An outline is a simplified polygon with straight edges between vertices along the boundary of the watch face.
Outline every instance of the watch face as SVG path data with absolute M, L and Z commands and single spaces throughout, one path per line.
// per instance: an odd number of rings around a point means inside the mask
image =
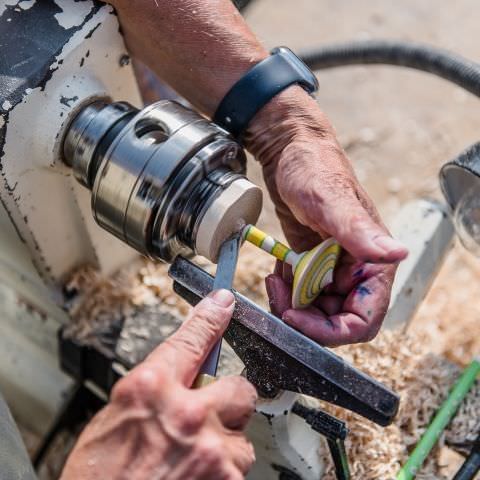
M 296 55 L 293 51 L 286 47 L 277 47 L 270 52 L 273 54 L 278 54 L 282 55 L 299 74 L 304 80 L 304 86 L 308 88 L 311 93 L 316 92 L 319 86 L 317 78 L 304 62 Z

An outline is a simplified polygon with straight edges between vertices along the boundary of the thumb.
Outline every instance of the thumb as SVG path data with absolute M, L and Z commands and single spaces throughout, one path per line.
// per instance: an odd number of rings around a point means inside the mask
M 380 263 L 396 263 L 407 257 L 408 251 L 402 243 L 392 238 L 383 224 L 378 213 L 368 195 L 362 188 L 350 170 L 342 166 L 337 155 L 332 165 L 315 169 L 310 162 L 293 165 L 281 169 L 277 181 L 281 199 L 299 223 L 315 231 L 324 239 L 326 235 L 334 237 L 354 258 L 365 262 Z
M 151 362 L 159 362 L 169 365 L 175 378 L 186 385 L 191 385 L 201 365 L 216 342 L 221 339 L 223 333 L 227 327 L 234 309 L 234 297 L 231 291 L 225 290 L 217 290 L 201 301 L 192 311 L 189 317 L 175 333 L 150 354 L 147 360 Z
M 399 241 L 393 238 L 382 224 L 371 216 L 358 200 L 340 203 L 337 198 L 333 206 L 324 205 L 322 227 L 339 242 L 342 247 L 358 260 L 375 263 L 396 263 L 406 258 L 408 254 L 407 248 Z

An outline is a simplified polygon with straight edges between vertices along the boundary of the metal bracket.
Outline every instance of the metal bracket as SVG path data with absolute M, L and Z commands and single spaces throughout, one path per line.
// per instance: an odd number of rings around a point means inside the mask
M 292 412 L 301 417 L 311 426 L 311 428 L 325 437 L 326 437 L 329 448 L 335 467 L 336 475 L 338 480 L 350 480 L 351 476 L 344 441 L 348 433 L 348 430 L 345 423 L 321 410 L 309 408 L 298 402 L 293 405 Z

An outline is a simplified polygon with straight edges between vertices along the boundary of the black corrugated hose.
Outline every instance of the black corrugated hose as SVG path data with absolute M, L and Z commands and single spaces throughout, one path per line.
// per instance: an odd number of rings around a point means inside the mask
M 299 53 L 300 58 L 313 70 L 317 70 L 348 65 L 384 64 L 410 68 L 419 70 L 433 74 L 454 83 L 480 98 L 480 64 L 471 61 L 449 51 L 427 45 L 411 42 L 374 40 L 376 41 L 361 41 L 330 45 L 314 49 L 310 49 Z

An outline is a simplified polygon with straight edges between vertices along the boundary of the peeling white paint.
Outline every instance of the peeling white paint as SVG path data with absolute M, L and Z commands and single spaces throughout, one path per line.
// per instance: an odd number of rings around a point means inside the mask
M 6 111 L 10 110 L 12 107 L 12 105 L 10 101 L 6 100 L 5 100 L 2 105 L 2 109 Z
M 58 7 L 62 8 L 62 12 L 54 15 L 59 25 L 66 29 L 81 25 L 85 18 L 85 16 L 89 14 L 93 8 L 93 2 L 89 0 L 78 2 L 71 0 L 54 0 Z
M 7 6 L 15 6 L 18 4 L 18 0 L 1 0 L 0 3 L 0 16 L 4 13 L 7 8 Z
M 118 19 L 110 14 L 110 7 L 101 7 L 88 21 L 83 20 L 80 28 L 71 35 L 54 62 L 59 68 L 55 70 L 45 84 L 29 92 L 24 88 L 23 101 L 15 104 L 5 117 L 8 122 L 3 158 L 4 174 L 10 185 L 16 188 L 13 196 L 7 186 L 0 185 L 0 195 L 10 212 L 12 220 L 25 241 L 35 265 L 45 278 L 57 281 L 75 266 L 88 263 L 97 263 L 102 272 L 113 272 L 136 256 L 135 252 L 120 242 L 116 243 L 109 234 L 98 228 L 91 214 L 90 193 L 70 177 L 65 176 L 69 172 L 61 160 L 60 155 L 64 127 L 69 120 L 69 113 L 82 102 L 107 95 L 137 105 L 142 105 L 132 68 L 119 66 L 118 59 L 126 49 L 118 29 Z M 88 49 L 90 68 L 80 68 L 80 63 Z M 68 98 L 79 97 L 71 103 L 69 108 L 58 100 L 62 97 Z M 57 221 L 45 223 L 45 210 L 48 206 L 48 215 Z M 93 35 L 87 35 L 98 25 Z
M 31 8 L 36 2 L 36 0 L 21 0 L 18 5 L 22 10 L 27 10 Z

